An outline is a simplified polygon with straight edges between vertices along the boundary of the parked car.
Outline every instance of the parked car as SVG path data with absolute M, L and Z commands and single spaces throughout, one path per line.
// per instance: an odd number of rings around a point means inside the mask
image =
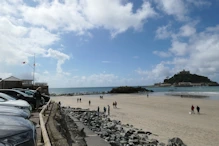
M 34 96 L 32 97 L 36 98 L 34 95 L 34 93 L 37 91 L 33 90 L 26 89 L 18 88 L 14 88 L 14 90 L 17 90 L 22 92 L 30 96 Z M 40 106 L 46 105 L 45 104 L 45 98 L 44 100 L 43 96 L 41 96 Z
M 30 115 L 30 111 L 25 111 L 16 107 L 6 106 L 0 106 L 0 115 L 13 116 L 22 117 L 26 119 L 29 119 L 31 114 Z
M 35 90 L 25 89 L 19 88 L 15 88 L 13 89 L 18 90 L 29 95 L 35 95 L 33 94 L 37 91 Z M 45 101 L 46 102 L 48 102 L 50 100 L 50 96 L 43 94 L 41 94 L 41 95 Z
M 36 105 L 36 99 L 32 96 L 26 94 L 20 91 L 12 89 L 0 89 L 0 92 L 3 93 L 7 94 L 15 98 L 16 99 L 21 99 L 26 101 L 31 105 L 32 109 L 35 109 Z
M 0 146 L 36 146 L 36 131 L 35 127 L 32 122 L 31 122 L 28 120 L 21 117 L 11 116 L 6 116 L 0 115 Z
M 31 105 L 27 102 L 23 100 L 17 100 L 14 98 L 6 94 L 2 93 L 0 93 L 0 106 L 16 107 L 21 109 L 28 113 L 28 112 L 32 111 L 32 109 Z

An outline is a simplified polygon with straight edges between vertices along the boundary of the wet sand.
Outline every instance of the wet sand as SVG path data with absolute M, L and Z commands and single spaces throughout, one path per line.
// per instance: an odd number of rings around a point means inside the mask
M 141 128 L 146 131 L 149 131 L 159 136 L 153 137 L 162 142 L 167 143 L 169 138 L 178 137 L 182 139 L 184 143 L 190 146 L 214 146 L 218 145 L 219 141 L 219 101 L 213 100 L 200 99 L 186 98 L 175 97 L 149 96 L 149 98 L 145 95 L 121 94 L 123 95 L 104 95 L 104 99 L 100 99 L 99 95 L 73 96 L 63 96 L 51 97 L 55 101 L 61 101 L 62 105 L 67 106 L 75 107 L 88 108 L 96 110 L 99 105 L 102 112 L 104 106 L 110 105 L 111 109 L 111 113 L 110 117 L 121 121 L 125 124 L 126 123 L 134 125 L 134 127 Z M 189 114 L 192 103 L 196 108 L 197 104 L 200 108 L 200 114 L 197 114 L 196 109 L 194 114 L 191 115 Z M 117 107 L 119 108 L 113 108 L 112 103 L 116 100 L 118 104 Z M 82 103 L 77 103 L 77 97 L 82 99 Z M 89 106 L 88 101 L 91 100 L 91 106 Z

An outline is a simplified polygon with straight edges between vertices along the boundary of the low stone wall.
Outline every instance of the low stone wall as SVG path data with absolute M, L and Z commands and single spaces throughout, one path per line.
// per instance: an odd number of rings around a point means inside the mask
M 48 118 L 48 122 L 46 125 L 46 127 L 50 141 L 51 145 L 56 146 L 110 146 L 107 142 L 102 139 L 96 134 L 84 125 L 83 123 L 72 116 L 69 113 L 65 108 L 61 108 L 59 104 L 55 103 L 51 106 L 51 113 Z
M 75 122 L 82 123 L 91 130 L 97 135 L 103 139 L 109 144 L 112 146 L 186 146 L 180 138 L 175 138 L 169 139 L 168 143 L 167 144 L 160 142 L 156 139 L 150 138 L 151 135 L 156 135 L 151 132 L 142 130 L 143 129 L 134 128 L 133 125 L 126 124 L 126 125 L 122 124 L 120 121 L 116 120 L 111 120 L 108 116 L 103 113 L 99 113 L 95 111 L 84 110 L 82 109 L 69 108 L 63 107 L 62 110 L 64 111 L 65 115 L 69 115 Z M 97 145 L 100 146 L 106 146 L 104 145 Z
M 88 95 L 97 95 L 108 94 L 108 92 L 86 92 L 82 93 L 78 92 L 80 93 L 63 93 L 61 94 L 51 93 L 50 96 L 75 96 Z

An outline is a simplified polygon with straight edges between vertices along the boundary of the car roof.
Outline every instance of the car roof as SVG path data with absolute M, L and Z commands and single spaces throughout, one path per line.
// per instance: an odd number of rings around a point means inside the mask
M 12 89 L 0 89 L 0 93 L 2 91 L 14 91 L 25 96 L 29 96 L 28 95 L 18 90 Z
M 5 99 L 9 100 L 13 100 L 13 99 L 16 100 L 15 98 L 7 94 L 3 93 L 0 92 L 0 96 Z M 11 98 L 12 98 L 12 99 L 11 99 Z
M 0 113 L 5 112 L 17 112 L 15 113 L 21 112 L 25 112 L 21 109 L 16 107 L 10 106 L 4 106 L 0 105 Z
M 0 138 L 3 138 L 8 137 L 13 135 L 18 134 L 25 131 L 34 130 L 34 126 L 33 125 L 30 121 L 25 119 L 21 117 L 13 116 L 0 115 Z
M 10 116 L 0 115 L 0 128 L 3 124 L 3 126 L 25 126 L 26 124 L 31 124 L 29 122 L 27 123 L 27 120 L 23 119 L 24 118 L 14 116 Z M 27 125 L 29 126 L 31 125 Z

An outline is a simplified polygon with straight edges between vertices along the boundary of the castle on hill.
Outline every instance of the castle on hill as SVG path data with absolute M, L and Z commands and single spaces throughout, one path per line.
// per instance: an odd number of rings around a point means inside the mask
M 212 81 L 207 77 L 194 74 L 191 74 L 190 71 L 187 71 L 183 70 L 181 71 L 170 78 L 166 78 L 163 83 L 157 83 L 153 85 L 157 86 L 166 87 L 170 86 L 183 87 L 200 86 L 219 86 L 219 84 L 216 82 Z

